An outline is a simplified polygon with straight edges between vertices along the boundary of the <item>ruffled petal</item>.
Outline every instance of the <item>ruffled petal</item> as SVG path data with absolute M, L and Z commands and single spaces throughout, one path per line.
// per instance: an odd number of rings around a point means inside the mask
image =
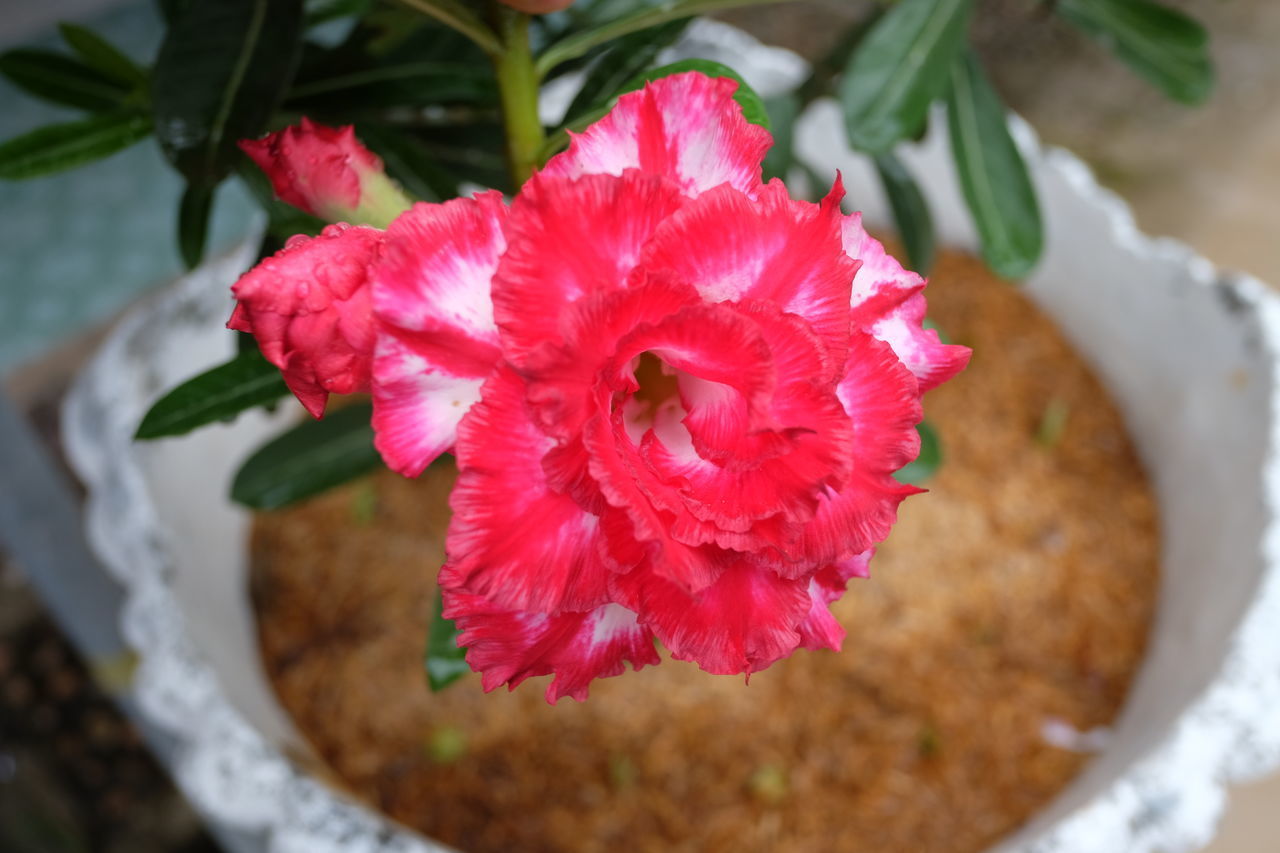
M 384 238 L 383 232 L 366 226 L 328 225 L 318 237 L 294 236 L 283 249 L 244 274 L 231 289 L 238 303 L 227 327 L 254 335 L 265 358 L 282 370 L 284 381 L 313 416 L 322 416 L 329 393 L 349 394 L 369 390 L 375 335 L 369 284 L 370 270 L 380 254 Z
M 743 119 L 741 108 L 733 98 L 739 84 L 728 78 L 711 78 L 695 71 L 654 80 L 639 91 L 623 95 L 609 114 L 579 135 L 573 135 L 569 150 L 549 160 L 541 175 L 570 178 L 588 174 L 620 174 L 632 168 L 671 179 L 687 195 L 694 196 L 725 183 L 750 196 L 760 187 L 762 161 L 773 140 L 768 131 Z
M 873 335 L 891 345 L 898 357 L 918 379 L 921 394 L 956 376 L 967 365 L 972 351 L 964 346 L 943 344 L 935 330 L 922 327 L 927 309 L 924 294 L 918 293 L 908 298 L 869 328 Z
M 454 512 L 446 541 L 447 562 L 440 574 L 442 588 L 482 595 L 504 609 L 545 613 L 586 612 L 607 602 L 606 580 L 610 572 L 602 559 L 598 517 L 583 510 L 570 496 L 550 490 L 541 459 L 555 444 L 530 421 L 524 402 L 524 382 L 506 366 L 491 376 L 482 389 L 480 402 L 471 408 L 458 427 L 457 457 L 459 476 L 449 502 Z
M 788 580 L 729 551 L 722 554 L 730 562 L 716 582 L 691 595 L 672 582 L 654 572 L 641 569 L 613 577 L 611 585 L 616 600 L 637 613 L 641 623 L 649 628 L 677 659 L 695 661 L 703 670 L 717 675 L 758 672 L 793 652 L 802 640 L 797 628 L 811 608 L 807 579 Z
M 843 217 L 841 228 L 843 246 L 847 255 L 862 262 L 853 281 L 851 297 L 853 323 L 891 345 L 899 358 L 919 380 L 921 393 L 939 385 L 960 372 L 968 362 L 970 352 L 967 347 L 942 344 L 936 331 L 923 328 L 927 307 L 923 292 L 926 283 L 919 275 L 903 268 L 862 226 L 860 213 Z
M 502 228 L 507 213 L 500 193 L 487 192 L 470 199 L 458 199 L 442 204 L 417 204 L 390 225 L 381 258 L 374 271 L 373 302 L 382 327 L 373 363 L 374 427 L 377 447 L 390 467 L 407 476 L 415 476 L 455 442 L 457 424 L 477 397 L 481 385 L 500 358 L 497 328 L 493 320 L 490 283 L 505 244 Z
M 519 368 L 537 348 L 562 342 L 564 335 L 563 320 L 568 306 L 586 295 L 623 287 L 652 231 L 684 202 L 676 185 L 662 178 L 629 171 L 622 176 L 592 175 L 574 181 L 535 176 L 513 202 L 506 230 L 508 246 L 493 280 L 494 309 L 505 357 Z
M 726 185 L 707 192 L 677 211 L 655 232 L 640 262 L 647 270 L 668 272 L 676 279 L 693 283 L 707 302 L 754 300 L 773 302 L 783 311 L 803 317 L 822 338 L 835 361 L 842 364 L 850 325 L 850 288 L 858 266 L 841 248 L 838 186 L 822 205 L 790 200 L 782 183 L 776 181 L 763 188 L 756 200 Z
M 828 649 L 839 652 L 846 632 L 830 611 L 830 605 L 842 597 L 850 579 L 854 577 L 865 578 L 869 573 L 869 562 L 875 550 L 869 550 L 845 561 L 825 567 L 812 575 L 809 580 L 810 611 L 804 620 L 796 627 L 801 637 L 801 646 L 808 649 Z
M 623 674 L 627 661 L 637 670 L 660 662 L 649 630 L 638 624 L 634 613 L 618 605 L 607 604 L 588 612 L 552 615 L 514 611 L 496 607 L 484 597 L 444 591 L 445 617 L 455 620 L 460 631 L 459 645 L 467 649 L 466 658 L 472 669 L 482 674 L 482 685 L 486 693 L 505 683 L 512 689 L 529 677 L 554 674 L 555 678 L 547 687 L 546 700 L 553 704 L 566 695 L 580 702 L 587 698 L 590 680 Z

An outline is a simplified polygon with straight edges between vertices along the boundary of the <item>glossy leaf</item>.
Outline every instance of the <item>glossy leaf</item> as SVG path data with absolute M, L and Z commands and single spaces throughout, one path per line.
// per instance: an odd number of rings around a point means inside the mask
M 437 589 L 432 617 L 429 629 L 426 653 L 424 662 L 429 686 L 432 691 L 441 691 L 472 670 L 465 661 L 465 649 L 459 648 L 457 644 L 458 630 L 454 622 L 443 617 L 443 605 L 442 596 Z
M 911 267 L 922 275 L 927 275 L 932 266 L 935 254 L 934 229 L 928 206 L 918 185 L 910 173 L 897 157 L 890 152 L 875 157 L 876 168 L 890 206 Z
M 118 109 L 129 95 L 130 88 L 113 79 L 104 76 L 97 70 L 76 59 L 49 51 L 30 48 L 17 48 L 0 54 L 0 73 L 17 86 L 31 94 L 48 101 L 80 109 L 98 112 Z
M 259 448 L 239 469 L 232 484 L 231 499 L 253 509 L 266 510 L 279 508 L 312 496 L 371 472 L 381 466 L 381 459 L 373 445 L 373 430 L 370 423 L 371 407 L 367 405 L 351 405 L 333 411 L 320 420 L 308 420 Z
M 909 485 L 919 486 L 934 476 L 944 460 L 941 442 L 936 430 L 925 420 L 916 426 L 921 442 L 920 452 L 916 459 L 906 465 L 894 475 L 899 482 Z
M 770 130 L 771 124 L 763 101 L 738 72 L 720 63 L 703 59 L 686 59 L 651 70 L 635 77 L 618 91 L 618 96 L 640 89 L 648 82 L 681 73 L 693 71 L 700 72 L 709 77 L 726 77 L 737 81 L 738 87 L 734 94 L 734 98 L 743 110 L 744 119 Z
M 851 56 L 838 88 L 848 139 L 852 147 L 873 154 L 888 152 L 896 142 L 911 137 L 926 119 L 930 104 L 946 91 L 950 69 L 963 46 L 974 0 L 901 0 L 881 15 L 864 35 Z
M 484 66 L 432 61 L 414 61 L 354 69 L 310 79 L 293 87 L 286 101 L 286 107 L 304 111 L 340 111 L 347 116 L 365 113 L 377 108 L 426 106 L 439 104 L 462 103 L 472 107 L 492 106 L 498 102 L 496 83 L 490 70 Z
M 86 64 L 107 77 L 125 86 L 132 88 L 140 86 L 146 83 L 147 78 L 146 71 L 125 54 L 94 32 L 84 27 L 68 22 L 62 22 L 58 25 L 63 40 Z
M 567 122 L 578 116 L 605 105 L 626 85 L 649 66 L 663 49 L 675 41 L 687 28 L 690 19 L 681 19 L 628 35 L 620 39 L 592 66 L 576 96 L 563 116 Z
M 109 114 L 69 123 L 46 126 L 0 144 L 0 179 L 17 180 L 38 177 L 77 167 L 113 154 L 145 138 L 151 132 L 151 121 L 145 116 L 125 114 Z
M 236 141 L 261 135 L 292 79 L 299 51 L 303 20 L 301 0 L 219 0 L 190 4 L 171 25 L 162 44 L 152 75 L 152 96 L 156 134 L 167 157 L 192 185 L 213 186 L 229 172 L 238 154 Z
M 964 196 L 980 236 L 983 258 L 997 274 L 1009 279 L 1022 278 L 1033 268 L 1043 249 L 1043 228 L 1037 199 L 1024 162 L 1010 133 L 1005 108 L 987 80 L 974 55 L 966 54 L 953 67 L 952 82 L 948 97 L 948 118 L 952 150 Z
M 1208 34 L 1200 24 L 1179 11 L 1149 0 L 1058 0 L 1054 8 L 1064 18 L 1111 50 L 1136 73 L 1156 86 L 1172 99 L 1190 105 L 1199 104 L 1206 100 L 1213 88 L 1214 72 L 1208 49 Z
M 245 410 L 273 403 L 289 393 L 278 369 L 264 358 L 255 347 L 241 353 L 231 360 L 200 374 L 170 390 L 154 404 L 144 417 L 135 434 L 135 439 L 146 440 L 182 435 L 202 426 L 231 419 Z

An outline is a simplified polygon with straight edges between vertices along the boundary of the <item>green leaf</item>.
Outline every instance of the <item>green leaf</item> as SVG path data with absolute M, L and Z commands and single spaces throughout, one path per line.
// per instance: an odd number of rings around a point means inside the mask
M 1170 98 L 1188 105 L 1198 105 L 1207 99 L 1214 85 L 1214 71 L 1208 48 L 1208 34 L 1198 22 L 1178 11 L 1150 0 L 1058 0 L 1054 8 L 1065 19 L 1108 48 L 1136 73 L 1160 89 Z
M 933 224 L 927 204 L 920 189 L 910 173 L 897 157 L 890 152 L 875 156 L 875 164 L 883 187 L 889 202 L 912 269 L 923 275 L 927 275 L 934 261 L 935 249 Z
M 655 80 L 681 73 L 693 71 L 702 73 L 709 77 L 726 77 L 737 81 L 738 85 L 734 98 L 742 109 L 744 117 L 748 122 L 770 129 L 771 125 L 767 111 L 761 98 L 746 82 L 738 72 L 720 63 L 703 59 L 686 59 L 648 71 L 633 78 L 617 92 L 619 96 L 642 88 L 646 84 Z
M 441 691 L 472 670 L 465 661 L 465 649 L 459 648 L 457 644 L 458 630 L 454 622 L 443 617 L 443 603 L 441 594 L 438 590 L 435 597 L 433 615 L 430 623 L 425 660 L 425 667 L 431 691 Z
M 370 405 L 352 405 L 334 411 L 321 420 L 308 420 L 261 447 L 241 466 L 232 484 L 231 499 L 258 511 L 276 509 L 317 494 L 371 472 L 381 466 L 381 459 L 373 444 L 373 431 L 370 421 L 372 411 Z
M 111 155 L 145 138 L 151 132 L 151 121 L 145 116 L 125 114 L 109 114 L 69 123 L 46 126 L 0 144 L 0 179 L 17 180 L 38 177 L 70 169 Z
M 145 70 L 122 52 L 93 31 L 73 23 L 60 22 L 58 26 L 63 39 L 80 57 L 85 63 L 107 77 L 131 89 L 144 85 L 148 79 Z
M 974 0 L 900 0 L 876 20 L 853 52 L 839 85 L 848 139 L 852 147 L 875 155 L 889 150 L 897 142 L 913 135 L 926 119 L 930 104 L 946 91 L 949 71 L 963 46 Z
M 495 78 L 488 67 L 438 61 L 412 61 L 348 70 L 300 82 L 289 92 L 285 107 L 292 110 L 338 112 L 348 117 L 382 108 L 401 108 L 456 103 L 477 107 L 497 105 L 499 99 Z
M 188 184 L 184 191 L 180 200 L 177 222 L 177 234 L 179 251 L 184 263 L 189 270 L 195 268 L 203 260 L 213 199 L 213 190 L 205 186 L 194 184 Z
M 31 94 L 51 102 L 95 112 L 114 110 L 121 107 L 131 90 L 113 79 L 103 77 L 98 71 L 73 58 L 49 51 L 30 48 L 19 48 L 0 53 L 0 72 L 13 83 Z
M 649 67 L 661 51 L 676 40 L 689 25 L 689 18 L 669 22 L 625 36 L 617 41 L 591 68 L 577 94 L 564 115 L 566 121 L 605 105 L 630 81 Z
M 763 177 L 766 181 L 776 178 L 785 179 L 794 159 L 794 124 L 800 113 L 802 106 L 800 99 L 793 92 L 766 100 L 765 105 L 772 122 L 773 145 L 768 150 L 763 165 Z
M 148 440 L 185 434 L 199 427 L 230 419 L 248 409 L 269 404 L 290 393 L 278 369 L 270 363 L 254 348 L 171 389 L 153 405 L 144 417 L 135 434 L 135 439 Z
M 266 126 L 292 79 L 300 49 L 302 26 L 302 0 L 221 0 L 193 3 L 171 24 L 160 49 L 152 75 L 152 98 L 157 138 L 170 161 L 193 185 L 212 186 L 225 177 L 234 164 L 239 140 L 258 136 Z
M 968 52 L 954 65 L 948 101 L 948 118 L 952 150 L 964 196 L 980 236 L 983 258 L 996 273 L 1009 280 L 1024 277 L 1039 259 L 1043 246 L 1043 231 L 1038 202 L 1024 162 L 1010 134 L 1004 106 L 986 79 L 975 57 Z
M 941 441 L 936 430 L 926 420 L 916 426 L 921 442 L 920 452 L 916 459 L 904 466 L 894 475 L 897 480 L 904 484 L 918 486 L 930 479 L 935 475 L 943 460 Z

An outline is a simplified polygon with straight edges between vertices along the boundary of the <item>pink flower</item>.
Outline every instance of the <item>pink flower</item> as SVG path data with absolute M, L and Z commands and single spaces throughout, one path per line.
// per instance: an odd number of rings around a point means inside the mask
M 300 235 L 290 238 L 285 248 L 244 275 L 232 288 L 238 303 L 227 327 L 254 335 L 265 358 L 280 369 L 287 385 L 313 417 L 322 416 L 329 393 L 349 394 L 369 390 L 374 333 L 368 273 L 385 237 L 382 231 L 364 226 L 331 225 L 314 239 Z
M 299 126 L 292 126 L 258 140 L 242 140 L 239 146 L 269 177 L 277 196 L 283 201 L 315 216 L 332 222 L 347 221 L 384 227 L 409 206 L 409 201 L 384 173 L 382 162 L 356 139 L 352 126 L 336 128 L 319 125 L 304 117 Z
M 840 206 L 839 183 L 820 205 L 792 200 L 782 183 L 759 180 L 769 134 L 743 120 L 732 81 L 690 73 L 665 78 L 629 95 L 525 185 L 508 209 L 496 193 L 412 208 L 392 223 L 377 251 L 365 252 L 375 320 L 371 382 L 378 449 L 391 467 L 412 477 L 450 448 L 460 468 L 441 581 L 446 606 L 486 690 L 553 673 L 546 698 L 585 698 L 590 680 L 658 662 L 652 640 L 712 673 L 758 672 L 801 647 L 839 649 L 844 632 L 828 610 L 851 578 L 865 576 L 871 554 L 893 524 L 900 501 L 920 490 L 897 483 L 892 474 L 917 455 L 922 392 L 962 370 L 970 354 L 922 328 L 924 280 L 904 270 Z

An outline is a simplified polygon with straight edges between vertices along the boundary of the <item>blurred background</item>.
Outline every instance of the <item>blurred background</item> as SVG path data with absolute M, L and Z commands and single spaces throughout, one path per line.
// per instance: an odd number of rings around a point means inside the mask
M 999 90 L 1048 143 L 1068 147 L 1092 165 L 1100 180 L 1129 201 L 1144 232 L 1181 239 L 1222 267 L 1244 270 L 1280 284 L 1280 12 L 1275 0 L 1167 0 L 1204 22 L 1211 34 L 1219 84 L 1208 105 L 1191 110 L 1172 103 L 1031 0 L 983 0 L 976 24 L 979 48 Z M 60 176 L 0 186 L 0 370 L 10 395 L 33 417 L 51 448 L 56 447 L 56 404 L 68 381 L 113 318 L 148 291 L 171 280 L 182 270 L 171 230 L 181 184 L 149 141 L 97 164 Z M 0 851 L 212 851 L 216 849 L 122 718 L 89 678 L 14 566 L 0 563 Z M 57 20 L 84 22 L 141 60 L 155 55 L 162 26 L 151 0 L 0 0 L 0 49 L 20 44 L 55 46 Z M 827 0 L 756 8 L 721 16 L 766 40 L 816 58 L 869 4 L 854 0 Z M 1280 850 L 1280 779 L 1236 790 L 1214 853 L 1257 853 Z M 0 80 L 0 140 L 73 114 L 33 100 Z M 246 233 L 254 207 L 238 184 L 221 189 L 209 250 L 214 255 Z

